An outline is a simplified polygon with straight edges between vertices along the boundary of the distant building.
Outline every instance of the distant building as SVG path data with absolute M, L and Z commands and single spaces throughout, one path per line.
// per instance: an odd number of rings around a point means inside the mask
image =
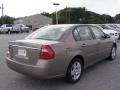
M 37 28 L 39 28 L 45 25 L 49 25 L 52 24 L 52 19 L 48 17 L 44 16 L 40 14 L 36 14 L 36 15 L 27 16 L 19 19 L 15 21 L 14 20 L 14 24 L 23 24 L 29 27 L 33 30 Z

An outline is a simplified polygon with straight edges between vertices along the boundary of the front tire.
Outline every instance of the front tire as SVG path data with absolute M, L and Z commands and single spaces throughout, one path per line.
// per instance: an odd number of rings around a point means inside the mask
M 117 47 L 113 46 L 110 53 L 109 59 L 111 60 L 115 60 L 116 56 L 116 48 Z
M 7 33 L 10 34 L 11 34 L 11 31 L 9 29 Z
M 78 58 L 74 58 L 76 59 L 72 59 L 74 60 L 69 64 L 68 69 L 66 75 L 66 80 L 71 83 L 76 83 L 78 80 L 79 82 L 79 80 L 81 77 L 83 70 L 83 66 L 82 61 Z
M 29 31 L 26 31 L 26 33 L 29 33 Z

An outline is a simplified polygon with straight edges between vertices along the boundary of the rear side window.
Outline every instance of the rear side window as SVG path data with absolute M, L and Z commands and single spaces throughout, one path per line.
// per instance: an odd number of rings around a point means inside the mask
M 91 33 L 90 29 L 86 26 L 80 26 L 82 27 L 78 27 L 77 29 L 80 36 L 80 39 L 83 40 L 89 40 L 93 39 L 92 33 Z
M 80 38 L 79 34 L 76 28 L 73 32 L 73 37 L 74 35 L 75 40 L 79 41 L 80 39 Z
M 103 35 L 104 37 L 104 34 L 99 28 L 95 27 L 91 27 L 92 31 L 96 38 L 97 39 L 101 39 L 102 37 Z

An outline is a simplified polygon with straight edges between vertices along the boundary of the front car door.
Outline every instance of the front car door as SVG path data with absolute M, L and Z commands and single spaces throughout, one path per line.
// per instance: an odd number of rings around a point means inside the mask
M 96 61 L 97 61 L 98 57 L 99 57 L 99 53 L 97 52 L 98 50 L 98 44 L 99 44 L 97 40 L 95 39 L 94 38 L 92 34 L 90 28 L 89 30 L 88 26 L 81 26 L 77 27 L 74 31 L 74 33 L 77 33 L 78 32 L 80 39 L 77 38 L 79 37 L 75 38 L 79 40 L 77 40 L 78 47 L 79 45 L 79 50 L 83 52 L 85 56 L 85 64 L 88 66 L 92 64 Z
M 99 49 L 98 47 L 99 56 L 100 60 L 106 58 L 108 56 L 109 56 L 111 48 L 112 44 L 111 46 L 112 43 L 110 39 L 111 38 L 102 38 L 106 36 L 105 35 L 103 31 L 97 27 L 95 26 L 90 26 L 91 29 L 96 39 L 99 43 Z

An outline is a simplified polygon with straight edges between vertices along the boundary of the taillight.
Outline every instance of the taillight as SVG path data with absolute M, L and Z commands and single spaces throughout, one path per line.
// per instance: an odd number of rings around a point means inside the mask
M 39 57 L 41 59 L 53 59 L 55 54 L 51 47 L 48 45 L 42 45 Z
M 8 50 L 6 56 L 9 57 L 10 57 L 9 54 L 10 56 L 10 52 Z
M 8 50 L 6 54 L 7 57 L 10 57 L 10 44 L 8 47 Z

